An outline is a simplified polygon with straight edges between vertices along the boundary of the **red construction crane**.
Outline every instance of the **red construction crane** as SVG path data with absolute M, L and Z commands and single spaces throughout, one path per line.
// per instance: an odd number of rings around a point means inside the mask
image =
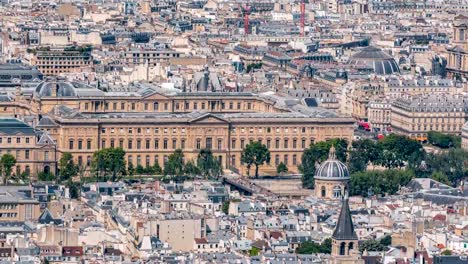
M 300 19 L 301 32 L 301 36 L 303 37 L 305 33 L 305 4 L 305 0 L 301 0 L 300 9 L 301 16 Z
M 242 6 L 242 10 L 244 17 L 244 34 L 247 35 L 249 34 L 249 17 L 251 9 L 249 8 L 251 7 L 246 4 Z

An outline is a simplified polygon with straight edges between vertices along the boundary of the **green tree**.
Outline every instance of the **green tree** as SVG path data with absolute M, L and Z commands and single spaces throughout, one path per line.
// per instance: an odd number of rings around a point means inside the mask
M 257 248 L 254 247 L 250 249 L 249 254 L 251 256 L 258 256 L 261 250 Z
M 146 172 L 145 168 L 140 164 L 138 164 L 136 168 L 136 173 L 139 175 L 145 174 Z
M 4 154 L 0 159 L 0 165 L 2 170 L 3 176 L 4 185 L 6 185 L 11 176 L 13 166 L 15 166 L 16 162 L 16 160 L 14 156 L 8 153 L 6 154 Z
M 79 182 L 73 182 L 72 179 L 69 179 L 66 184 L 66 185 L 69 189 L 70 197 L 72 199 L 78 199 L 80 196 L 81 183 Z
M 79 168 L 74 162 L 72 154 L 68 152 L 64 152 L 61 157 L 59 161 L 59 171 L 60 181 L 66 181 L 74 176 L 78 173 L 79 169 Z
M 281 161 L 278 165 L 276 170 L 279 175 L 281 175 L 288 172 L 288 168 L 287 168 L 286 164 L 285 164 L 282 162 Z
M 168 159 L 164 165 L 164 175 L 168 175 L 173 176 L 180 177 L 183 175 L 184 171 L 184 155 L 182 150 L 180 149 L 176 149 L 174 153 L 170 155 L 169 155 Z
M 200 174 L 200 169 L 198 168 L 193 160 L 189 160 L 185 165 L 184 170 L 185 174 L 193 178 L 193 177 Z
M 154 175 L 162 175 L 163 173 L 162 169 L 157 161 L 156 161 L 152 167 L 152 171 Z
M 229 200 L 227 201 L 225 201 L 222 206 L 222 212 L 227 215 L 229 214 L 229 210 L 230 202 Z
M 434 171 L 436 172 L 433 172 L 430 178 L 441 183 L 445 184 L 450 186 L 452 184 L 447 176 L 443 173 L 439 171 Z
M 125 158 L 125 151 L 120 147 L 118 148 L 105 148 L 95 152 L 93 155 L 93 159 L 92 166 L 93 169 L 97 174 L 98 179 L 102 175 L 106 180 L 109 175 L 112 181 L 116 181 L 118 176 L 124 174 L 126 165 Z
M 376 194 L 395 194 L 399 190 L 400 186 L 404 186 L 408 184 L 410 180 L 414 177 L 414 171 L 409 170 L 388 169 L 390 170 L 378 171 L 372 171 L 358 172 L 351 175 L 350 184 L 350 188 L 349 190 L 351 195 L 361 195 L 367 197 L 369 193 Z
M 446 249 L 440 253 L 442 254 L 440 255 L 447 256 L 451 256 L 452 255 L 452 251 L 448 249 Z
M 444 134 L 439 132 L 433 131 L 429 131 L 428 134 L 428 142 L 433 145 L 442 148 L 447 148 L 454 147 L 459 148 L 461 144 L 461 137 L 459 136 Z
M 213 155 L 211 150 L 209 149 L 201 149 L 198 155 L 197 160 L 197 166 L 201 174 L 203 175 L 205 179 L 213 177 L 218 177 L 220 176 L 222 172 L 222 168 L 220 163 Z
M 56 179 L 56 178 L 52 173 L 40 172 L 38 175 L 38 179 L 41 181 L 55 181 Z
M 250 169 L 253 164 L 255 167 L 255 178 L 258 178 L 258 174 L 259 166 L 263 165 L 266 161 L 268 163 L 270 160 L 270 152 L 266 146 L 267 145 L 265 145 L 258 141 L 254 141 L 246 145 L 246 146 L 241 155 L 241 161 L 246 164 L 247 170 L 247 174 L 249 177 L 250 173 Z
M 424 150 L 420 142 L 416 140 L 400 135 L 392 134 L 379 141 L 381 150 L 381 154 L 379 156 L 379 160 L 377 163 L 388 168 L 400 168 L 404 166 L 406 161 L 410 167 L 418 166 L 422 160 L 424 156 Z
M 386 251 L 391 244 L 391 237 L 392 236 L 388 235 L 378 240 L 367 240 L 362 243 L 359 247 L 359 251 L 362 252 L 365 250 L 370 251 Z
M 456 149 L 452 148 L 447 151 L 438 153 L 437 154 L 431 153 L 427 155 L 425 160 L 426 164 L 426 168 L 422 171 L 422 169 L 418 167 L 418 176 L 426 177 L 430 175 L 435 172 L 439 172 L 446 175 L 454 187 L 459 183 L 459 182 L 468 177 L 468 159 L 465 157 L 468 157 L 468 151 L 460 148 Z
M 363 140 L 354 141 L 352 144 L 352 149 L 349 155 L 349 163 L 348 168 L 351 173 L 362 171 L 366 170 L 369 163 L 374 163 L 379 162 L 382 151 L 381 145 L 374 141 L 369 139 L 361 139 Z
M 134 176 L 135 172 L 135 168 L 133 164 L 134 163 L 129 163 L 128 166 L 127 170 L 127 174 L 130 176 Z
M 260 69 L 262 67 L 262 63 L 250 63 L 252 64 L 248 64 L 246 68 L 246 72 L 249 73 L 254 69 Z
M 296 253 L 299 254 L 316 254 L 318 253 L 329 254 L 331 253 L 332 243 L 331 238 L 327 238 L 320 244 L 316 243 L 312 241 L 308 241 L 301 243 L 301 245 L 296 249 Z
M 302 174 L 302 182 L 304 188 L 314 188 L 314 177 L 317 165 L 328 159 L 329 151 L 332 145 L 336 148 L 336 158 L 341 161 L 345 163 L 347 156 L 347 148 L 348 142 L 344 139 L 340 139 L 336 138 L 331 140 L 318 142 L 316 144 L 312 144 L 309 148 L 305 149 L 303 153 L 300 166 L 298 166 L 299 170 Z

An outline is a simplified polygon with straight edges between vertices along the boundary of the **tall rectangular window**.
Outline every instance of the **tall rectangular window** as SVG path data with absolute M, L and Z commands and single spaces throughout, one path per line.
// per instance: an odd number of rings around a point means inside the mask
M 155 139 L 154 146 L 155 149 L 159 149 L 159 140 L 157 139 Z
M 208 149 L 212 149 L 212 138 L 208 137 L 207 139 L 206 137 L 206 143 L 205 147 Z
M 130 140 L 132 139 L 128 140 L 128 149 L 132 149 L 133 145 L 132 144 L 132 140 Z

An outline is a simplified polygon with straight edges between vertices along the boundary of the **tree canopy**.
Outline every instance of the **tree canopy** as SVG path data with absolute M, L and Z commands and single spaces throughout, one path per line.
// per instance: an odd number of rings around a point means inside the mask
M 126 164 L 125 159 L 125 151 L 120 147 L 118 148 L 106 148 L 96 151 L 93 155 L 92 168 L 96 173 L 98 178 L 102 177 L 106 180 L 108 176 L 111 176 L 112 181 L 116 181 L 118 176 L 125 173 L 125 168 Z
M 391 244 L 392 240 L 390 235 L 387 235 L 378 240 L 367 240 L 362 243 L 359 247 L 359 251 L 362 252 L 366 250 L 369 251 L 386 251 Z
M 64 152 L 61 157 L 59 161 L 59 171 L 60 181 L 66 181 L 74 176 L 78 173 L 79 169 L 77 165 L 74 162 L 72 154 L 68 152 Z
M 11 176 L 13 166 L 15 166 L 16 162 L 16 160 L 14 156 L 8 153 L 6 154 L 4 154 L 0 159 L 0 168 L 3 176 L 3 180 L 5 185 L 7 184 L 9 179 Z
M 302 181 L 305 188 L 314 188 L 314 177 L 316 169 L 316 166 L 324 161 L 328 158 L 329 151 L 332 145 L 336 148 L 336 158 L 345 163 L 347 155 L 346 156 L 348 142 L 344 139 L 331 139 L 333 140 L 317 142 L 316 144 L 312 144 L 309 148 L 305 149 L 302 157 L 301 164 L 298 168 L 303 175 Z
M 214 157 L 212 152 L 211 149 L 201 149 L 198 155 L 197 160 L 197 164 L 198 170 L 202 175 L 205 179 L 210 178 L 217 178 L 222 172 L 222 167 L 219 161 L 219 160 Z
M 388 169 L 389 170 L 377 171 L 370 171 L 358 172 L 351 175 L 349 190 L 351 195 L 361 195 L 366 197 L 370 194 L 374 195 L 377 194 L 383 194 L 387 193 L 391 195 L 396 193 L 400 187 L 408 184 L 410 180 L 414 177 L 414 173 L 410 170 Z
M 452 148 L 447 151 L 445 151 L 438 153 L 428 153 L 425 157 L 424 162 L 424 166 L 420 165 L 415 168 L 418 177 L 431 177 L 434 173 L 438 172 L 445 175 L 451 183 L 454 186 L 464 179 L 468 177 L 468 159 L 465 157 L 468 157 L 468 151 L 460 148 Z
M 428 134 L 428 142 L 433 145 L 442 148 L 447 148 L 454 147 L 459 148 L 461 145 L 461 138 L 460 136 L 450 135 L 442 133 L 435 131 L 429 131 Z
M 263 165 L 265 163 L 270 161 L 270 152 L 266 146 L 266 145 L 258 141 L 254 141 L 246 145 L 246 146 L 241 155 L 241 161 L 246 164 L 247 170 L 247 174 L 249 177 L 250 173 L 250 169 L 253 164 L 255 167 L 255 177 L 258 178 L 258 174 L 259 166 Z
M 277 173 L 280 175 L 288 172 L 288 167 L 282 162 L 280 162 L 277 167 Z
M 178 177 L 182 176 L 184 173 L 184 155 L 182 150 L 180 149 L 176 149 L 173 154 L 169 155 L 168 159 L 164 165 L 164 175 L 168 175 Z
M 332 242 L 331 238 L 327 238 L 320 244 L 316 243 L 312 241 L 308 241 L 301 243 L 301 245 L 296 249 L 296 253 L 299 254 L 315 254 L 319 253 L 330 254 L 331 252 L 332 246 Z

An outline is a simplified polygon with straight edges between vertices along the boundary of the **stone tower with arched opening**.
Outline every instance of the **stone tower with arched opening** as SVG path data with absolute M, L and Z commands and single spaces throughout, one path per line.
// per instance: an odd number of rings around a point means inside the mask
M 349 207 L 348 198 L 346 194 L 345 195 L 342 205 L 338 220 L 337 225 L 332 236 L 332 254 L 331 263 L 341 264 L 354 263 L 365 263 L 360 257 L 358 250 L 358 238 L 355 232 Z

